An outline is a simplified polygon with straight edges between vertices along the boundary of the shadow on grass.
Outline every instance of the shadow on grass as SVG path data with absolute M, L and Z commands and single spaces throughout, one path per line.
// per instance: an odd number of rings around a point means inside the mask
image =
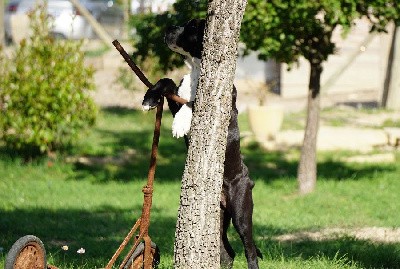
M 345 257 L 346 260 L 354 262 L 363 268 L 400 268 L 400 244 L 388 243 L 376 243 L 366 240 L 360 240 L 350 237 L 344 237 L 336 239 L 319 241 L 307 241 L 287 243 L 281 243 L 280 246 L 283 251 L 285 257 L 290 258 L 300 257 L 304 259 L 311 259 L 318 256 L 327 258 L 331 260 L 339 259 Z
M 264 264 L 268 264 L 268 260 L 281 261 L 282 259 L 286 261 L 295 260 L 311 260 L 323 258 L 333 262 L 344 259 L 346 262 L 355 263 L 362 268 L 400 268 L 400 243 L 391 243 L 375 242 L 368 240 L 364 240 L 353 237 L 345 236 L 328 239 L 322 239 L 319 241 L 315 241 L 307 239 L 296 241 L 279 241 L 272 238 L 288 233 L 289 232 L 275 227 L 254 224 L 255 234 L 261 234 L 257 231 L 262 231 L 267 237 L 267 239 L 256 239 L 256 243 L 266 261 Z M 244 256 L 244 251 L 239 238 L 237 234 L 230 229 L 230 240 L 237 254 Z
M 112 138 L 112 140 L 100 139 L 100 147 L 106 149 L 112 149 L 113 154 L 116 159 L 116 163 L 111 162 L 107 163 L 100 162 L 86 163 L 75 163 L 75 168 L 78 173 L 77 179 L 83 179 L 90 175 L 94 176 L 99 182 L 116 181 L 130 181 L 134 179 L 142 179 L 147 177 L 154 129 L 154 115 L 145 115 L 138 111 L 124 108 L 113 107 L 105 109 L 104 114 L 120 117 L 127 117 L 137 122 L 133 123 L 142 127 L 141 131 L 127 129 L 121 130 L 115 130 L 107 128 L 97 128 L 96 133 L 103 138 Z M 161 134 L 158 151 L 156 178 L 161 178 L 165 181 L 180 180 L 183 172 L 186 156 L 186 147 L 183 139 L 177 139 L 172 137 L 170 128 L 164 121 L 161 130 Z M 135 153 L 124 161 L 119 162 L 118 158 L 124 158 L 124 153 L 128 149 L 132 149 Z M 95 156 L 87 156 L 97 158 L 110 156 L 109 152 L 100 153 Z M 169 111 L 165 111 L 163 118 L 169 117 Z
M 262 149 L 256 144 L 252 144 L 246 147 L 242 147 L 245 162 L 249 169 L 251 178 L 263 180 L 266 183 L 270 183 L 277 179 L 288 178 L 296 179 L 297 175 L 298 159 L 291 161 L 286 158 L 285 152 L 275 151 L 271 151 L 269 152 Z M 396 170 L 393 164 L 355 164 L 338 161 L 327 158 L 326 160 L 318 162 L 317 166 L 318 172 L 318 177 L 323 180 L 334 180 L 339 181 L 349 179 L 356 180 L 360 178 L 365 179 L 376 176 L 377 173 Z
M 85 163 L 75 162 L 75 168 L 78 173 L 77 179 L 85 179 L 89 175 L 94 176 L 99 182 L 118 181 L 122 181 L 126 182 L 136 179 L 142 179 L 147 177 L 150 160 L 150 152 L 151 144 L 148 143 L 148 140 L 151 135 L 145 132 L 116 132 L 102 131 L 102 135 L 112 136 L 118 141 L 116 146 L 121 149 L 122 155 L 116 157 L 116 163 L 111 162 L 105 163 L 101 162 Z M 165 141 L 164 137 L 161 137 L 159 146 L 156 173 L 156 178 L 162 178 L 163 181 L 179 180 L 182 176 L 186 155 L 183 141 L 177 141 L 175 147 L 170 140 Z M 117 158 L 123 158 L 123 149 L 132 147 L 135 153 L 127 160 L 119 162 Z
M 79 268 L 84 265 L 88 264 L 88 268 L 95 268 L 104 267 L 112 256 L 141 213 L 141 208 L 133 208 L 130 210 L 122 210 L 109 207 L 105 207 L 93 212 L 81 210 L 61 210 L 53 211 L 46 209 L 18 210 L 10 211 L 0 211 L 0 229 L 2 234 L 0 238 L 0 244 L 6 253 L 17 239 L 27 234 L 32 234 L 38 236 L 44 243 L 49 261 L 60 268 L 70 267 L 66 265 L 74 265 L 74 268 Z M 172 255 L 175 224 L 176 220 L 173 218 L 163 217 L 157 210 L 153 210 L 152 221 L 149 234 L 160 249 L 163 255 L 168 254 Z M 77 250 L 81 248 L 85 248 L 85 254 L 77 254 Z M 69 247 L 68 251 L 64 251 L 60 248 L 65 245 Z M 131 244 L 126 247 L 128 251 Z

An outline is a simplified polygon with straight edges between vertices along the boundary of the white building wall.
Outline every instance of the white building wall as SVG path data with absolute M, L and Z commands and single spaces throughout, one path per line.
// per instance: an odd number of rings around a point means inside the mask
M 368 22 L 364 20 L 360 20 L 356 24 L 352 31 L 343 39 L 340 31 L 336 31 L 333 38 L 337 41 L 337 53 L 330 56 L 323 66 L 324 68 L 321 79 L 322 91 L 323 94 L 338 94 L 342 93 L 374 91 L 382 92 L 387 63 L 387 58 L 389 51 L 391 34 L 378 34 L 373 37 L 369 44 L 362 46 L 361 45 L 367 38 L 369 34 L 369 27 Z M 281 93 L 282 97 L 299 97 L 307 95 L 309 75 L 309 64 L 305 59 L 301 59 L 299 66 L 295 66 L 288 72 L 287 66 L 283 64 L 281 80 Z M 346 65 L 355 52 L 359 52 L 358 56 L 350 63 Z M 324 87 L 329 80 L 334 82 L 328 88 Z M 345 69 L 343 73 L 338 76 L 339 70 Z

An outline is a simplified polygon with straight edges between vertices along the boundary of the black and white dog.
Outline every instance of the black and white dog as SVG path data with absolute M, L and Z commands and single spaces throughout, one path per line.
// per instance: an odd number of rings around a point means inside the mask
M 253 240 L 252 221 L 253 208 L 252 191 L 254 185 L 253 181 L 249 178 L 248 169 L 243 162 L 240 151 L 240 145 L 236 103 L 237 92 L 235 87 L 233 87 L 232 94 L 232 108 L 230 121 L 228 129 L 227 146 L 225 156 L 223 187 L 221 198 L 221 265 L 225 268 L 231 268 L 235 254 L 228 240 L 227 231 L 231 220 L 243 243 L 248 264 L 248 268 L 254 269 L 258 267 L 257 256 L 262 257 Z M 200 73 L 200 67 L 205 20 L 191 20 L 183 26 L 174 26 L 167 29 L 165 37 L 165 41 L 170 49 L 185 56 L 187 61 L 191 67 L 191 74 L 185 75 L 178 88 L 171 79 L 165 78 L 160 80 L 151 88 L 146 93 L 142 105 L 144 110 L 148 110 L 156 107 L 162 96 L 168 93 L 174 93 L 191 102 L 183 106 L 169 99 L 167 101 L 174 118 L 172 129 L 173 136 L 178 137 L 184 137 L 187 144 L 190 142 L 189 136 L 192 113 L 192 108 L 190 104 L 194 100 Z

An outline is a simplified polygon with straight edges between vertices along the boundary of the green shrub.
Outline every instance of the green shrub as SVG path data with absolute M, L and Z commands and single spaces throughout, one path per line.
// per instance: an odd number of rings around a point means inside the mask
M 10 150 L 30 156 L 56 150 L 75 142 L 81 130 L 88 127 L 94 123 L 97 111 L 95 104 L 91 98 L 90 93 L 94 89 L 93 70 L 84 66 L 84 56 L 81 50 L 82 42 L 75 42 L 63 40 L 55 40 L 50 33 L 50 20 L 44 8 L 38 7 L 30 14 L 31 22 L 30 28 L 32 33 L 28 39 L 21 42 L 10 58 L 0 48 L 0 108 L 1 112 L 0 123 L 0 137 Z

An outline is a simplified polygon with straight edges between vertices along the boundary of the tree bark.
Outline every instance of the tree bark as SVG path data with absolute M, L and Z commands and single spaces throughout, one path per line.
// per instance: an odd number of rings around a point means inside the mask
M 317 143 L 317 138 L 319 126 L 320 110 L 320 81 L 322 70 L 322 65 L 319 63 L 311 63 L 311 68 L 309 85 L 308 98 L 307 119 L 303 143 L 298 169 L 298 173 L 297 177 L 299 185 L 299 190 L 300 194 L 306 194 L 314 191 L 316 185 L 317 171 L 316 149 Z
M 87 10 L 85 6 L 82 5 L 79 1 L 80 0 L 70 0 L 70 1 L 74 6 L 82 15 L 86 19 L 100 39 L 101 39 L 106 46 L 110 48 L 112 47 L 112 42 L 113 40 L 107 32 L 106 32 L 101 24 L 97 22 L 96 18 L 94 18 L 92 14 Z
M 201 66 L 201 73 L 194 108 L 194 113 L 191 126 L 191 139 L 182 182 L 179 211 L 176 229 L 174 251 L 175 269 L 220 268 L 220 204 L 224 167 L 224 163 L 228 125 L 230 117 L 233 83 L 235 71 L 240 26 L 247 0 L 209 0 L 207 21 L 204 39 L 204 47 Z
M 129 25 L 129 20 L 131 12 L 130 13 L 131 5 L 131 0 L 123 0 L 123 20 L 124 22 L 122 34 L 123 40 L 127 40 L 128 39 Z
M 4 20 L 5 4 L 4 0 L 0 0 L 0 46 L 4 47 L 5 43 L 5 29 Z
M 399 111 L 400 109 L 400 80 L 399 76 L 400 70 L 400 26 L 395 26 L 393 32 L 392 42 L 390 51 L 389 55 L 387 72 L 385 81 L 384 86 L 384 92 L 382 104 L 385 108 L 394 110 Z

